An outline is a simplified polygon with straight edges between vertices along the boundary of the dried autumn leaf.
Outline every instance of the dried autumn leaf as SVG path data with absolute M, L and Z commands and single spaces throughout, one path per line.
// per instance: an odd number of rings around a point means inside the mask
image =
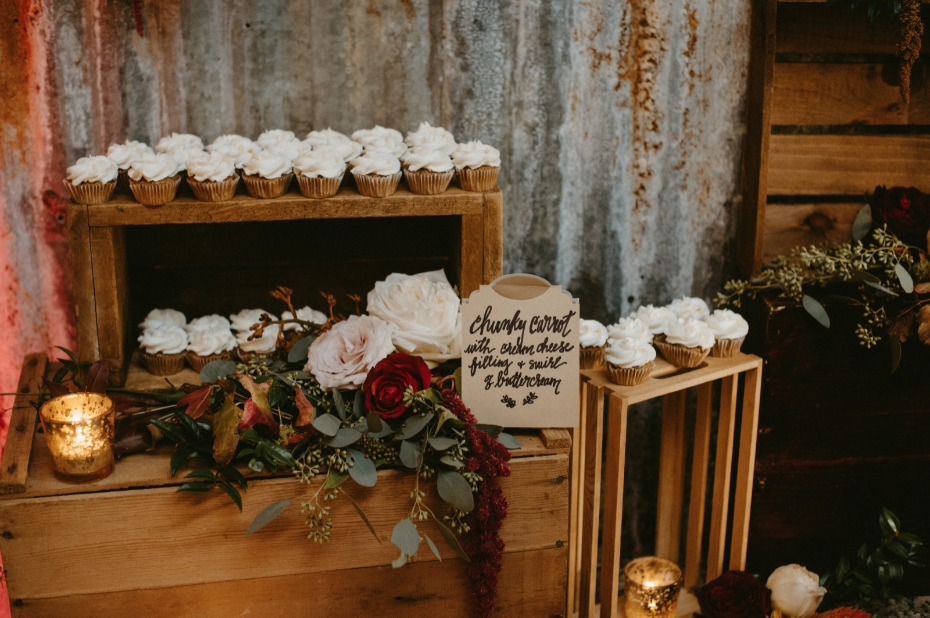
M 224 466 L 230 463 L 234 455 L 239 439 L 238 429 L 240 417 L 240 410 L 235 404 L 231 394 L 224 402 L 222 407 L 215 416 L 213 422 L 214 435 L 213 456 L 218 465 Z
M 84 390 L 87 392 L 104 393 L 108 385 L 109 379 L 110 369 L 108 364 L 102 361 L 98 361 L 89 367 L 86 373 L 85 378 Z
M 917 331 L 919 340 L 925 345 L 930 346 L 930 305 L 925 305 L 920 308 L 917 315 L 918 327 Z
M 299 415 L 295 422 L 295 427 L 304 427 L 312 425 L 313 417 L 314 419 L 315 408 L 307 398 L 302 389 L 298 388 L 295 391 L 295 403 L 298 409 Z
M 250 376 L 243 374 L 237 374 L 236 377 L 245 389 L 251 394 L 251 398 L 246 402 L 244 413 L 240 421 L 240 430 L 255 425 L 265 425 L 277 433 L 277 424 L 272 413 L 268 393 L 272 382 L 256 383 Z
M 889 334 L 895 337 L 902 342 L 906 341 L 912 332 L 915 320 L 915 312 L 909 311 L 893 321 L 889 330 Z
M 191 392 L 183 396 L 178 402 L 179 407 L 186 407 L 185 411 L 188 416 L 194 419 L 198 419 L 209 409 L 210 401 L 213 391 L 213 386 L 206 386 Z
M 914 290 L 915 293 L 921 295 L 925 294 L 930 293 L 930 282 L 923 282 L 915 285 Z
M 254 399 L 251 398 L 245 402 L 243 412 L 240 419 L 238 427 L 242 430 L 258 425 L 263 425 L 269 427 L 272 432 L 276 433 L 278 428 L 275 420 L 272 415 L 265 411 L 256 403 Z

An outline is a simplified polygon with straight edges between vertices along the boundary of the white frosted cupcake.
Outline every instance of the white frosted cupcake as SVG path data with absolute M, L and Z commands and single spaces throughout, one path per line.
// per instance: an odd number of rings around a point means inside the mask
M 171 133 L 170 135 L 162 137 L 156 144 L 155 149 L 155 153 L 166 153 L 186 149 L 202 150 L 204 145 L 200 137 L 192 134 L 176 133 Z
M 357 142 L 353 141 L 348 136 L 328 128 L 323 130 L 317 130 L 309 132 L 306 137 L 305 141 L 311 145 L 314 151 L 327 150 L 337 152 L 344 162 L 346 163 L 360 156 L 363 151 L 363 146 Z
M 133 160 L 156 154 L 149 146 L 142 142 L 133 140 L 128 140 L 121 144 L 114 144 L 110 145 L 107 151 L 107 157 L 118 167 L 117 187 L 117 191 L 126 195 L 131 195 L 128 175 L 128 171 Z
M 292 162 L 304 155 L 312 152 L 312 145 L 305 141 L 295 139 L 291 141 L 282 141 L 264 148 L 263 150 L 284 156 Z
M 748 322 L 738 313 L 725 309 L 718 309 L 704 319 L 716 339 L 711 355 L 715 357 L 731 357 L 738 353 L 749 329 Z
M 397 157 L 389 154 L 377 153 L 367 153 L 351 162 L 351 172 L 355 180 L 360 194 L 369 197 L 384 197 L 394 193 L 402 176 L 400 162 Z
M 247 331 L 237 333 L 236 338 L 238 346 L 237 350 L 240 361 L 247 362 L 254 358 L 271 358 L 275 352 L 280 325 L 275 324 L 265 328 L 261 337 L 254 337 L 254 333 Z
M 226 318 L 217 314 L 211 314 L 196 318 L 192 320 L 184 326 L 185 330 L 190 334 L 196 331 L 208 330 L 215 331 L 231 330 L 231 322 Z
M 229 328 L 196 328 L 188 333 L 188 342 L 186 352 L 186 359 L 193 369 L 198 372 L 208 363 L 215 360 L 225 360 L 232 359 L 233 353 L 239 343 Z
M 404 174 L 411 192 L 418 194 L 432 195 L 441 193 L 446 190 L 454 174 L 454 166 L 450 157 L 441 151 L 420 147 L 409 150 L 403 158 Z
M 647 343 L 651 343 L 653 336 L 644 322 L 635 317 L 620 318 L 615 324 L 607 326 L 608 337 L 612 340 L 615 339 L 633 338 L 641 340 Z
M 635 386 L 642 383 L 652 370 L 655 364 L 656 352 L 652 345 L 638 338 L 611 339 L 605 353 L 608 376 L 612 383 L 625 386 Z
M 109 200 L 117 184 L 118 168 L 110 159 L 104 156 L 91 156 L 81 158 L 68 168 L 65 182 L 75 202 L 82 204 L 100 204 Z
M 668 324 L 672 321 L 677 320 L 677 316 L 667 307 L 656 307 L 651 304 L 640 306 L 631 316 L 640 320 L 646 327 L 653 337 L 665 333 Z
M 337 193 L 346 169 L 346 165 L 339 153 L 334 150 L 320 150 L 310 152 L 294 160 L 293 163 L 301 194 L 305 197 L 312 198 L 324 198 L 332 196 Z
M 423 148 L 429 150 L 437 150 L 443 154 L 450 155 L 454 152 L 457 147 L 456 141 L 452 133 L 441 127 L 435 127 L 426 122 L 422 122 L 416 131 L 408 133 L 404 141 L 407 146 L 411 149 Z
M 262 149 L 250 139 L 240 135 L 232 134 L 226 134 L 216 138 L 206 149 L 209 153 L 218 153 L 233 162 L 236 169 L 241 170 L 244 164 L 255 154 Z
M 205 153 L 198 157 L 191 159 L 187 165 L 187 182 L 196 197 L 201 201 L 214 202 L 229 200 L 234 196 L 239 179 L 233 162 L 217 152 Z
M 710 312 L 706 302 L 699 298 L 693 297 L 683 297 L 673 301 L 668 305 L 668 309 L 680 319 L 692 319 L 701 320 L 709 315 Z
M 152 374 L 162 376 L 175 374 L 183 369 L 188 340 L 186 331 L 178 326 L 161 326 L 144 330 L 138 338 L 143 361 L 148 371 Z
M 714 346 L 715 338 L 709 327 L 702 321 L 694 319 L 682 319 L 669 324 L 665 335 L 656 336 L 653 342 L 661 354 L 673 365 L 683 368 L 694 368 L 700 365 Z
M 406 152 L 407 147 L 400 132 L 396 130 L 376 125 L 375 127 L 357 131 L 352 134 L 352 139 L 362 145 L 366 154 L 373 153 L 384 153 L 392 155 L 396 157 L 400 157 Z
M 172 309 L 159 309 L 157 308 L 150 311 L 139 325 L 141 329 L 145 330 L 163 327 L 179 327 L 184 328 L 187 324 L 187 320 L 185 314 L 179 311 Z
M 321 311 L 315 310 L 308 306 L 296 309 L 296 319 L 319 325 L 325 324 L 327 320 L 327 316 Z M 294 321 L 283 325 L 284 332 L 298 330 L 302 327 Z M 295 319 L 290 311 L 286 311 L 282 312 L 281 319 L 287 320 Z
M 272 129 L 263 132 L 255 141 L 260 148 L 265 149 L 283 142 L 288 142 L 299 141 L 294 132 L 288 130 Z
M 249 195 L 255 198 L 276 198 L 285 193 L 293 175 L 291 161 L 285 156 L 264 150 L 252 157 L 248 162 L 243 165 L 243 174 L 242 178 Z
M 608 337 L 607 329 L 599 322 L 595 320 L 580 319 L 579 323 L 580 369 L 589 369 L 596 368 L 602 365 L 604 361 L 604 347 L 607 341 Z
M 136 200 L 144 205 L 155 206 L 166 204 L 174 199 L 181 179 L 181 175 L 177 162 L 169 155 L 162 153 L 152 156 L 134 160 L 129 169 L 130 188 Z
M 484 192 L 491 191 L 496 188 L 501 164 L 500 154 L 498 150 L 479 141 L 474 141 L 458 145 L 452 156 L 462 189 L 473 192 Z
M 265 314 L 273 321 L 277 320 L 277 317 L 264 309 L 256 308 L 254 309 L 244 309 L 239 312 L 229 316 L 232 330 L 236 332 L 237 335 L 242 332 L 250 333 L 253 326 L 259 323 L 262 315 Z

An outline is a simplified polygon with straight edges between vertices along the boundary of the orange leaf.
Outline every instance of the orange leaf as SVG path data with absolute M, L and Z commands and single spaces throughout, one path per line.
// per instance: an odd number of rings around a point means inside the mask
M 303 427 L 311 425 L 314 417 L 315 409 L 311 402 L 307 398 L 302 389 L 298 388 L 296 390 L 295 402 L 299 412 L 299 416 L 295 422 L 295 427 Z

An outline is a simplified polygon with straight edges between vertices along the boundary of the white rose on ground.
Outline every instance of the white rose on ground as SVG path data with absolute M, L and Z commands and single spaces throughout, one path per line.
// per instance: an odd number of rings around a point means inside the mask
M 426 361 L 438 362 L 461 357 L 461 302 L 442 270 L 412 275 L 393 273 L 383 281 L 377 282 L 367 297 L 367 309 L 369 313 L 391 324 L 394 328 L 394 343 L 398 350 L 413 355 L 421 356 Z
M 391 325 L 378 318 L 367 316 L 351 316 L 346 320 L 335 324 L 330 330 L 316 338 L 309 348 L 306 368 L 317 380 L 324 389 L 340 388 L 354 388 L 362 385 L 371 369 L 381 360 L 394 351 Z
M 789 564 L 778 568 L 771 574 L 766 583 L 766 587 L 771 591 L 771 600 L 774 608 L 780 611 L 787 618 L 809 618 L 814 615 L 827 590 L 820 585 L 818 575 L 797 564 Z

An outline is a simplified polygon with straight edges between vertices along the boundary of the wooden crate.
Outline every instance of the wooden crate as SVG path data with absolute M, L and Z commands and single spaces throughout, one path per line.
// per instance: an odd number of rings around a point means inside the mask
M 913 67 L 910 105 L 905 105 L 899 95 L 894 21 L 883 14 L 870 23 L 862 6 L 853 13 L 846 4 L 832 5 L 823 0 L 762 0 L 753 4 L 753 29 L 749 92 L 749 112 L 740 233 L 738 240 L 739 262 L 745 276 L 758 270 L 764 262 L 797 246 L 849 240 L 854 217 L 876 185 L 904 185 L 930 191 L 930 169 L 925 165 L 930 152 L 930 70 L 925 59 L 930 49 L 930 29 L 925 31 L 921 58 Z M 922 7 L 923 23 L 930 23 L 930 6 Z
M 464 296 L 502 274 L 502 203 L 500 191 L 473 194 L 453 187 L 438 195 L 414 195 L 402 185 L 394 195 L 378 199 L 364 197 L 346 186 L 334 198 L 310 200 L 292 192 L 273 200 L 257 200 L 241 194 L 223 203 L 204 203 L 184 194 L 171 203 L 157 208 L 147 207 L 121 195 L 102 205 L 69 205 L 69 221 L 79 356 L 85 359 L 103 359 L 112 365 L 119 383 L 125 378 L 138 333 L 137 325 L 152 307 L 173 307 L 192 317 L 209 313 L 228 314 L 250 306 L 280 311 L 267 292 L 279 284 L 295 289 L 295 304 L 321 307 L 320 290 L 342 297 L 349 292 L 363 295 L 390 272 L 414 273 L 442 268 Z
M 168 477 L 168 450 L 132 456 L 118 462 L 113 476 L 88 485 L 67 485 L 55 480 L 42 434 L 33 435 L 36 414 L 31 405 L 47 363 L 44 355 L 29 355 L 24 364 L 11 435 L 3 460 L 0 490 L 21 489 L 21 493 L 0 497 L 0 544 L 14 616 L 172 616 L 289 615 L 470 616 L 472 607 L 465 563 L 452 555 L 431 523 L 422 529 L 436 540 L 444 559 L 440 565 L 424 545 L 417 562 L 395 570 L 389 566 L 397 551 L 389 541 L 394 523 L 408 515 L 412 476 L 402 471 L 381 471 L 376 488 L 346 487 L 370 518 L 383 544 L 377 544 L 345 498 L 334 502 L 332 541 L 322 546 L 307 540 L 302 515 L 294 507 L 253 536 L 243 534 L 256 513 L 274 501 L 312 493 L 317 487 L 301 485 L 291 477 L 257 479 L 244 494 L 244 508 L 241 514 L 224 494 L 179 494 L 174 490 L 184 479 Z M 498 593 L 500 616 L 565 616 L 569 513 L 568 486 L 570 440 L 566 431 L 549 430 L 547 443 L 534 433 L 517 435 L 524 449 L 514 452 L 510 477 L 501 480 L 510 508 L 501 533 L 506 545 Z M 131 367 L 126 381 L 129 388 L 147 388 L 152 377 Z M 15 467 L 29 472 L 23 486 L 11 486 L 10 469 Z M 430 503 L 441 513 L 444 508 L 434 495 Z

